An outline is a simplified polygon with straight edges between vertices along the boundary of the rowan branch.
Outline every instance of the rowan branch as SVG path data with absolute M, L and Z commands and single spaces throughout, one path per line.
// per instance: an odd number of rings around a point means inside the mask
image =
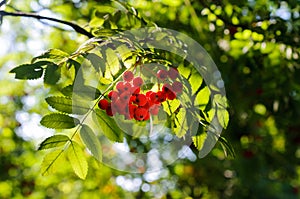
M 92 34 L 83 28 L 72 22 L 62 20 L 50 17 L 47 17 L 43 16 L 33 13 L 15 12 L 8 12 L 1 10 L 0 11 L 0 18 L 4 16 L 24 17 L 30 18 L 34 18 L 38 20 L 47 20 L 63 24 L 69 26 L 75 30 L 76 32 L 86 36 L 90 38 L 94 37 Z

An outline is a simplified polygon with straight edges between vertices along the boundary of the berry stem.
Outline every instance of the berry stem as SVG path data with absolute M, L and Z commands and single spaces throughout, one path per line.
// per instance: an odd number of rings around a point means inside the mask
M 151 137 L 153 133 L 153 122 L 151 114 L 150 115 L 150 123 L 149 121 L 150 125 L 149 123 L 150 127 L 149 132 L 149 137 Z

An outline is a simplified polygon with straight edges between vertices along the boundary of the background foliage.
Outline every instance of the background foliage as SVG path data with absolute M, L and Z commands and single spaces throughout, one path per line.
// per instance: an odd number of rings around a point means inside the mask
M 148 22 L 153 22 L 162 27 L 173 29 L 185 33 L 200 43 L 209 53 L 221 71 L 230 105 L 230 123 L 224 135 L 232 144 L 236 152 L 236 159 L 226 159 L 219 145 L 204 159 L 183 158 L 170 166 L 168 171 L 157 177 L 119 172 L 99 164 L 92 158 L 88 159 L 90 167 L 85 182 L 69 172 L 73 169 L 67 165 L 58 174 L 47 176 L 40 176 L 40 168 L 43 152 L 37 152 L 37 143 L 52 133 L 41 127 L 32 129 L 32 125 L 37 125 L 41 117 L 49 111 L 48 106 L 42 99 L 50 93 L 41 88 L 41 82 L 15 81 L 8 71 L 17 65 L 23 64 L 46 49 L 57 48 L 69 53 L 74 52 L 88 37 L 75 33 L 68 27 L 48 22 L 38 23 L 33 19 L 4 16 L 1 28 L 1 52 L 0 127 L 1 125 L 0 142 L 1 173 L 0 198 L 43 198 L 47 197 L 72 198 L 125 198 L 253 198 L 299 198 L 300 124 L 298 120 L 300 112 L 299 59 L 299 1 L 292 1 L 214 1 L 164 0 L 152 1 L 128 1 Z M 101 20 L 102 14 L 95 11 L 102 5 L 112 5 L 111 1 L 44 1 L 27 0 L 20 3 L 14 0 L 4 10 L 9 11 L 20 10 L 28 12 L 34 12 L 75 22 L 96 34 L 98 30 L 94 24 L 102 23 L 109 28 L 116 26 L 126 29 L 140 25 L 136 20 L 132 23 L 126 20 L 126 15 L 120 14 L 120 24 L 106 24 Z M 36 132 L 34 137 L 25 133 L 29 129 Z M 195 154 L 197 150 L 192 148 Z

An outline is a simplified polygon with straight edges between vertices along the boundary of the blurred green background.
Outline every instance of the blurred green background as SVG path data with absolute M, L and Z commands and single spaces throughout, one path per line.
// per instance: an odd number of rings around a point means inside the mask
M 163 198 L 300 198 L 300 192 L 300 54 L 300 0 L 281 1 L 261 0 L 214 0 L 210 1 L 174 0 L 129 0 L 129 4 L 136 9 L 141 17 L 162 27 L 172 29 L 186 34 L 197 41 L 205 48 L 221 71 L 229 101 L 230 120 L 228 128 L 223 134 L 232 145 L 236 153 L 236 159 L 226 158 L 219 144 L 206 158 L 194 160 L 182 159 L 168 167 L 167 172 L 152 178 L 146 175 L 125 173 L 117 171 L 96 163 L 95 159 L 89 158 L 90 169 L 86 181 L 78 179 L 71 171 L 71 167 L 67 165 L 55 175 L 41 176 L 39 169 L 44 153 L 36 151 L 39 142 L 54 132 L 39 126 L 40 117 L 49 111 L 44 99 L 47 95 L 48 88 L 44 88 L 41 81 L 26 81 L 14 80 L 14 76 L 8 73 L 14 66 L 28 62 L 33 57 L 50 48 L 58 48 L 70 53 L 74 52 L 88 38 L 73 31 L 69 27 L 44 21 L 40 22 L 34 19 L 4 16 L 0 28 L 0 190 L 0 198 Z M 13 11 L 35 12 L 41 15 L 72 21 L 87 29 L 92 28 L 95 23 L 100 23 L 96 20 L 94 9 L 102 5 L 116 5 L 110 1 L 62 0 L 16 0 L 0 10 Z M 196 150 L 192 148 L 196 155 Z

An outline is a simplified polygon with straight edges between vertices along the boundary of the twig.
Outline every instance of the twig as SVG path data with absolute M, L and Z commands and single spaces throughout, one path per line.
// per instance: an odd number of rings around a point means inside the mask
M 1 10 L 0 11 L 0 16 L 8 16 L 23 17 L 34 18 L 40 20 L 47 20 L 52 21 L 63 24 L 67 25 L 73 28 L 76 32 L 84 35 L 90 38 L 94 37 L 92 34 L 76 24 L 71 22 L 58 19 L 50 17 L 41 16 L 33 13 L 15 12 L 8 12 Z

